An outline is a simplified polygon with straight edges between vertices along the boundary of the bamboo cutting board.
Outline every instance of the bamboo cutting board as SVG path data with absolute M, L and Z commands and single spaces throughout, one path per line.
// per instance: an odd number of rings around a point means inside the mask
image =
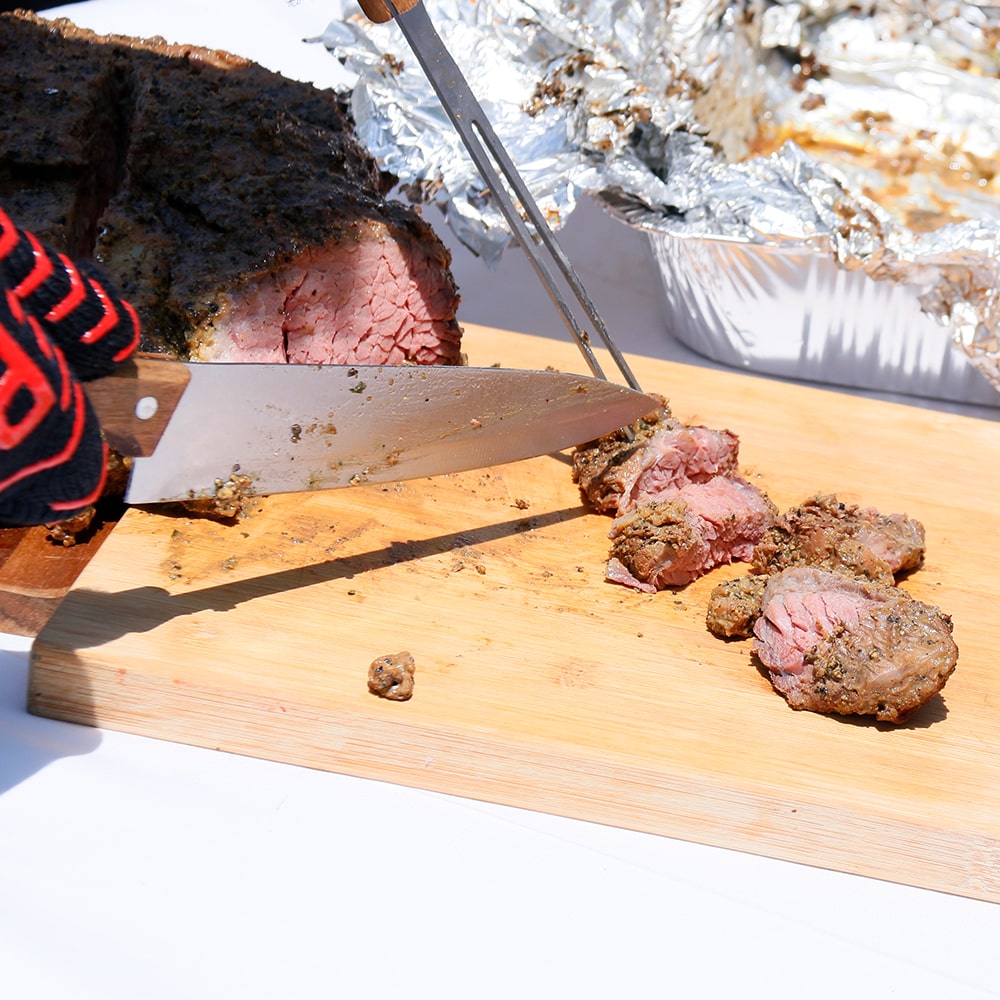
M 32 654 L 29 709 L 46 716 L 546 811 L 1000 902 L 1000 666 L 995 637 L 1000 588 L 995 531 L 1000 505 L 1000 424 L 750 377 L 639 358 L 632 365 L 644 387 L 668 395 L 679 418 L 732 429 L 741 436 L 741 466 L 783 509 L 818 491 L 918 517 L 928 529 L 927 564 L 906 583 L 911 594 L 952 614 L 961 661 L 947 687 L 903 728 L 791 711 L 752 662 L 748 642 L 720 642 L 704 628 L 705 605 L 712 586 L 740 570 L 725 567 L 683 590 L 642 595 L 602 581 L 610 519 L 584 511 L 565 454 L 437 479 L 265 499 L 236 527 L 143 509 L 129 509 L 38 637 Z M 465 342 L 472 364 L 581 369 L 573 345 L 469 327 Z M 367 668 L 374 658 L 403 650 L 416 658 L 416 693 L 405 704 L 382 700 L 367 692 Z

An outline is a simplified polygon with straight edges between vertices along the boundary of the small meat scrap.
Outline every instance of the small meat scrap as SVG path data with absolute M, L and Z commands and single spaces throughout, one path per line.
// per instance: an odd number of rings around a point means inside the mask
M 397 701 L 406 701 L 412 697 L 414 686 L 415 663 L 412 655 L 407 650 L 398 653 L 380 656 L 371 663 L 368 676 L 368 687 L 371 692 L 385 699 Z
M 872 506 L 864 508 L 837 500 L 836 495 L 817 495 L 784 513 L 756 548 L 752 564 L 754 572 L 773 572 L 793 565 L 807 565 L 844 570 L 854 575 L 891 585 L 898 573 L 918 568 L 922 564 L 925 552 L 925 531 L 921 523 L 903 514 L 882 514 Z
M 754 626 L 754 651 L 770 673 L 771 683 L 793 709 L 826 713 L 872 715 L 882 721 L 901 723 L 943 687 L 957 665 L 958 648 L 952 637 L 952 619 L 937 608 L 915 600 L 899 588 L 879 584 L 814 567 L 799 566 L 784 569 L 770 578 L 762 596 L 762 611 Z
M 102 503 L 98 506 L 90 506 L 70 518 L 49 525 L 47 536 L 52 543 L 68 548 L 86 540 L 104 521 L 109 512 L 105 504 Z M 125 457 L 108 448 L 106 468 L 106 477 L 101 499 L 112 498 L 112 512 L 114 512 L 113 499 L 122 495 L 126 488 L 131 469 L 131 458 Z
M 193 515 L 221 521 L 239 520 L 246 516 L 248 504 L 256 499 L 256 495 L 251 477 L 239 473 L 235 470 L 224 480 L 218 477 L 215 481 L 215 491 L 213 496 L 192 498 L 181 502 L 183 509 Z
M 738 463 L 738 437 L 727 430 L 717 430 L 697 425 L 689 426 L 671 417 L 669 407 L 664 399 L 661 408 L 633 423 L 628 430 L 622 429 L 578 449 L 574 454 L 574 477 L 588 503 L 599 512 L 615 515 L 624 514 L 646 500 L 659 497 L 662 491 L 692 483 L 703 483 L 715 476 L 735 473 Z
M 754 623 L 760 617 L 763 593 L 769 579 L 767 575 L 746 574 L 735 579 L 718 584 L 711 593 L 705 622 L 712 633 L 723 638 L 744 638 L 751 635 Z
M 648 593 L 671 586 L 681 586 L 691 582 L 716 566 L 738 560 L 749 560 L 757 543 L 776 518 L 777 510 L 768 498 L 754 485 L 736 476 L 714 476 L 705 483 L 693 483 L 660 491 L 655 499 L 645 500 L 614 521 L 610 534 L 612 545 L 605 578 Z
M 89 506 L 78 513 L 73 517 L 48 526 L 48 539 L 54 543 L 66 547 L 71 547 L 77 544 L 83 534 L 89 530 L 94 523 L 97 511 L 95 506 Z

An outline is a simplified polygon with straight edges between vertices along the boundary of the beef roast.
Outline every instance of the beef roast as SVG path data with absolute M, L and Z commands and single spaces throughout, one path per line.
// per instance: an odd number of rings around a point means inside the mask
M 98 36 L 65 20 L 47 21 L 24 12 L 0 16 L 0 89 L 6 116 L 0 139 L 0 200 L 17 223 L 73 257 L 94 256 L 140 314 L 148 348 L 199 359 L 366 363 L 458 363 L 461 331 L 455 318 L 459 299 L 450 271 L 450 253 L 415 210 L 385 197 L 392 184 L 356 139 L 345 103 L 333 93 L 291 81 L 247 60 L 220 51 L 117 36 Z
M 622 515 L 645 501 L 660 497 L 665 491 L 692 483 L 703 483 L 717 475 L 726 475 L 736 471 L 738 460 L 738 438 L 729 431 L 686 425 L 672 417 L 665 400 L 660 410 L 631 425 L 630 432 L 619 431 L 577 449 L 574 455 L 574 477 L 588 503 L 599 512 Z
M 881 721 L 901 722 L 942 688 L 957 665 L 958 649 L 952 637 L 951 619 L 937 608 L 914 600 L 900 588 L 872 583 L 819 568 L 800 566 L 782 570 L 770 578 L 762 595 L 762 612 L 754 626 L 754 651 L 768 669 L 773 685 L 793 708 L 826 713 L 873 715 Z
M 661 490 L 654 499 L 644 500 L 614 521 L 610 534 L 612 543 L 606 578 L 646 592 L 689 583 L 717 565 L 750 558 L 756 544 L 778 514 L 772 503 L 757 487 L 736 476 L 713 476 L 706 482 L 691 482 Z

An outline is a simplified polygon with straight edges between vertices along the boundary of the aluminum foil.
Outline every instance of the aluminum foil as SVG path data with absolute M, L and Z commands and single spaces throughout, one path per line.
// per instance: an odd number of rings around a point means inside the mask
M 831 256 L 840 267 L 911 287 L 925 313 L 947 328 L 955 342 L 1000 391 L 1000 53 L 1000 5 L 922 0 L 741 0 L 424 0 L 429 14 L 543 210 L 558 229 L 585 192 L 632 226 L 673 236 L 797 248 Z M 360 137 L 411 198 L 439 205 L 458 238 L 492 265 L 511 239 L 503 221 L 395 24 L 373 25 L 348 3 L 319 40 L 358 78 L 351 95 Z

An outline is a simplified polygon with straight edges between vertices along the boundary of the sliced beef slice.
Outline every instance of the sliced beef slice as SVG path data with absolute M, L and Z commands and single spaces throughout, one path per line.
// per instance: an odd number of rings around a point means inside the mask
M 693 483 L 703 483 L 715 476 L 735 473 L 738 462 L 738 437 L 727 430 L 716 430 L 701 426 L 688 426 L 672 418 L 665 404 L 663 409 L 633 426 L 632 440 L 619 431 L 577 450 L 574 456 L 574 476 L 589 504 L 599 512 L 623 514 L 648 500 L 659 497 L 666 491 Z
M 585 500 L 595 511 L 614 515 L 617 511 L 626 471 L 621 470 L 663 424 L 671 420 L 670 408 L 665 398 L 659 397 L 660 407 L 629 425 L 577 448 L 573 454 L 573 479 L 579 486 Z
M 80 257 L 91 252 L 140 313 L 148 348 L 204 360 L 459 363 L 461 332 L 456 320 L 459 296 L 450 273 L 450 253 L 413 208 L 385 198 L 391 183 L 356 139 L 346 105 L 334 93 L 291 81 L 247 60 L 219 51 L 120 36 L 97 36 L 64 20 L 50 22 L 24 13 L 0 17 L 0 91 L 8 108 L 45 96 L 45 109 L 34 108 L 0 145 L 0 196 L 21 180 L 17 203 L 8 207 L 16 222 L 36 228 L 58 247 Z M 25 139 L 11 140 L 25 118 Z
M 758 488 L 738 477 L 716 476 L 703 483 L 689 483 L 661 491 L 656 498 L 641 502 L 632 510 L 616 519 L 610 533 L 612 544 L 606 575 L 607 579 L 647 592 L 689 583 L 714 567 L 729 562 L 749 559 L 757 542 L 778 513 L 769 500 Z
M 958 649 L 952 637 L 951 619 L 936 608 L 915 600 L 898 588 L 870 583 L 818 568 L 793 566 L 771 577 L 762 596 L 762 614 L 754 626 L 755 652 L 770 673 L 772 684 L 792 708 L 827 713 L 873 715 L 881 721 L 901 722 L 942 688 L 957 665 Z
M 884 515 L 874 508 L 863 508 L 840 501 L 833 495 L 818 495 L 784 513 L 759 544 L 753 557 L 753 570 L 759 573 L 770 573 L 794 565 L 822 566 L 831 569 L 841 568 L 853 575 L 892 585 L 896 574 L 920 567 L 925 551 L 925 533 L 921 523 L 903 514 Z
M 666 490 L 692 484 L 706 483 L 714 477 L 735 473 L 738 461 L 738 438 L 728 430 L 717 430 L 702 426 L 689 426 L 676 423 L 671 426 L 664 427 L 651 438 L 637 466 L 635 478 L 623 495 L 619 509 L 628 509 L 647 500 L 658 497 Z

